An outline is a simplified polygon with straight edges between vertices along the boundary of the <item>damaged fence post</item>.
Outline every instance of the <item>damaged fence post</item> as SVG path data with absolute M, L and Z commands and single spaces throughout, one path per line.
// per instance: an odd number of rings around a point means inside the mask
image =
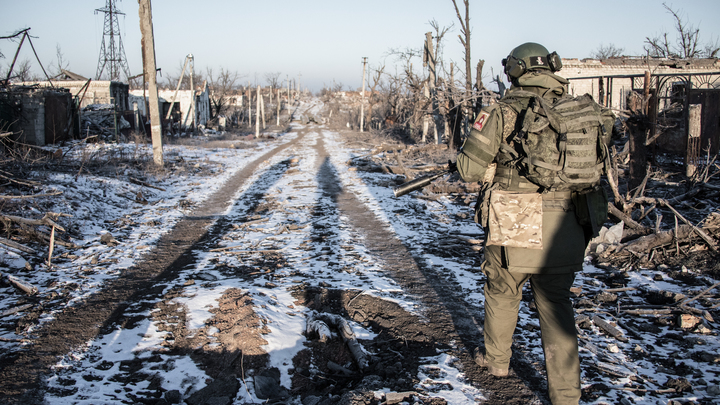
M 48 262 L 48 267 L 51 267 L 53 250 L 54 250 L 55 238 L 55 227 L 53 226 L 51 230 L 49 245 L 48 259 L 47 264 Z
M 260 129 L 259 124 L 260 126 L 259 120 L 260 122 L 260 87 L 261 86 L 257 85 L 256 94 L 256 107 L 255 128 L 255 137 L 256 139 L 260 137 Z
M 34 286 L 21 280 L 16 277 L 11 275 L 7 275 L 6 278 L 8 282 L 17 288 L 29 295 L 35 295 L 38 291 L 37 287 Z M 0 276 L 2 276 L 2 273 L 0 273 Z
M 592 318 L 593 323 L 602 330 L 606 333 L 618 340 L 622 342 L 627 342 L 627 339 L 620 330 L 613 326 L 609 323 L 604 320 L 597 315 Z
M 685 160 L 686 177 L 691 177 L 697 172 L 697 166 L 700 156 L 701 131 L 702 105 L 700 104 L 690 104 L 688 108 L 687 142 L 687 146 Z

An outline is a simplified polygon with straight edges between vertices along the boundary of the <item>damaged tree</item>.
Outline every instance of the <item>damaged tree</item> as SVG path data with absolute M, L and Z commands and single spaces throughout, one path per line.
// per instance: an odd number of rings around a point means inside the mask
M 428 76 L 427 80 L 430 100 L 431 100 L 432 115 L 434 123 L 435 143 L 439 145 L 442 141 L 444 130 L 443 120 L 439 108 L 439 100 L 437 88 L 437 78 L 435 52 L 433 43 L 432 32 L 426 33 L 426 37 L 423 55 L 423 61 L 428 68 Z
M 464 10 L 464 18 L 461 14 L 457 4 L 457 0 L 452 0 L 461 28 L 461 35 L 457 35 L 464 48 L 465 76 L 465 97 L 461 104 L 462 108 L 462 127 L 464 132 L 467 131 L 468 117 L 470 115 L 472 100 L 472 75 L 471 42 L 471 37 L 469 10 L 469 0 L 463 0 Z M 482 61 L 478 66 L 478 82 L 481 79 Z M 481 83 L 477 89 L 481 91 Z M 450 145 L 458 147 L 461 145 Z

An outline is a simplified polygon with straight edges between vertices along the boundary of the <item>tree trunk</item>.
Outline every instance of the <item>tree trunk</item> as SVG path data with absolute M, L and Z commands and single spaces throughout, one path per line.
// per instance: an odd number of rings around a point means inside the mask
M 425 53 L 429 71 L 429 79 L 428 83 L 429 87 L 430 95 L 432 99 L 432 103 L 433 115 L 435 123 L 435 143 L 439 144 L 442 142 L 443 126 L 442 118 L 439 112 L 439 103 L 436 85 L 437 81 L 434 50 L 433 46 L 432 33 L 430 32 L 426 32 Z

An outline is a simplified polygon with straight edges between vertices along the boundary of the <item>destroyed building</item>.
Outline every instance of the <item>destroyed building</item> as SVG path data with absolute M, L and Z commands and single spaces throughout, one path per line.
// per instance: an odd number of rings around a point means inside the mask
M 142 89 L 130 91 L 128 84 L 116 81 L 92 80 L 64 69 L 56 80 L 25 82 L 14 84 L 5 89 L 4 98 L 8 99 L 2 112 L 2 119 L 7 122 L 16 122 L 9 130 L 16 134 L 17 141 L 38 146 L 88 135 L 99 135 L 108 140 L 118 140 L 119 136 L 133 130 L 143 133 L 149 133 L 147 108 L 148 98 Z M 189 90 L 159 90 L 159 99 L 163 122 L 165 121 L 172 103 L 172 111 L 164 128 L 168 133 L 179 128 L 205 126 L 210 118 L 210 104 L 208 87 L 205 83 L 201 91 L 195 91 L 194 104 Z M 14 107 L 18 116 L 12 119 L 11 114 Z M 58 114 L 66 114 L 66 118 L 60 119 Z
M 125 111 L 129 109 L 128 99 L 129 85 L 125 83 L 115 81 L 99 80 L 92 80 L 63 69 L 61 76 L 57 80 L 47 81 L 39 81 L 16 83 L 20 86 L 29 86 L 34 85 L 42 87 L 51 87 L 67 89 L 78 101 L 79 108 L 82 109 L 93 104 L 111 104 L 115 106 L 118 111 Z
M 14 84 L 5 89 L 8 93 L 16 95 L 20 103 L 20 117 L 12 131 L 18 133 L 17 140 L 28 144 L 40 146 L 74 138 L 90 132 L 103 134 L 112 139 L 118 136 L 121 129 L 130 129 L 130 124 L 122 117 L 128 111 L 129 85 L 115 81 L 91 80 L 64 69 L 56 80 L 24 82 Z M 64 113 L 68 117 L 64 119 L 65 124 L 61 126 L 61 117 Z
M 160 109 L 163 120 L 168 119 L 168 111 L 172 108 L 169 118 L 175 128 L 184 128 L 194 126 L 206 126 L 210 118 L 210 106 L 209 89 L 206 82 L 201 89 L 193 91 L 187 90 L 158 90 L 158 94 L 160 105 Z M 129 103 L 132 111 L 134 111 L 137 117 L 148 117 L 147 110 L 148 96 L 146 91 L 139 89 L 130 91 L 129 96 L 130 100 Z M 194 101 L 192 94 L 195 94 Z
M 72 95 L 67 89 L 33 86 L 12 86 L 0 89 L 0 131 L 7 131 L 12 133 L 11 140 L 25 144 L 39 146 L 51 143 L 57 143 L 74 138 L 78 135 L 79 130 L 77 110 L 74 105 Z
M 569 90 L 573 94 L 579 95 L 587 93 L 607 107 L 626 110 L 628 94 L 633 91 L 643 92 L 645 72 L 650 72 L 653 79 L 652 88 L 659 88 L 659 109 L 667 108 L 688 84 L 694 89 L 713 89 L 720 88 L 720 62 L 717 58 L 684 60 L 653 58 L 636 58 L 624 57 L 599 60 L 593 59 L 563 59 L 562 76 L 570 80 Z
M 572 94 L 579 95 L 588 93 L 598 102 L 619 112 L 638 112 L 639 104 L 647 103 L 647 107 L 642 112 L 650 117 L 652 136 L 658 131 L 657 145 L 666 150 L 675 153 L 683 153 L 686 147 L 688 110 L 688 105 L 700 105 L 702 119 L 701 149 L 717 154 L 720 143 L 720 128 L 717 118 L 720 114 L 720 62 L 717 58 L 684 60 L 640 57 L 624 57 L 599 60 L 593 59 L 564 59 L 561 75 L 570 81 L 569 89 Z M 650 100 L 643 101 L 646 90 Z M 661 126 L 669 130 L 657 131 Z

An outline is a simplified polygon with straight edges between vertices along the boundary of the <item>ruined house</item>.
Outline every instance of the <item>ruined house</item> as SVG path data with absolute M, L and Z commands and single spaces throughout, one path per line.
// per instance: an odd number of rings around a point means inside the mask
M 210 118 L 210 107 L 209 90 L 206 82 L 200 90 L 194 90 L 195 96 L 194 101 L 191 90 L 158 90 L 158 95 L 160 103 L 160 110 L 164 121 L 168 116 L 168 111 L 172 108 L 170 119 L 175 127 L 184 128 L 194 126 L 206 126 Z M 145 117 L 142 119 L 147 120 L 147 108 L 148 96 L 145 90 L 140 89 L 130 91 L 130 102 L 131 110 L 135 111 L 138 117 Z
M 112 138 L 116 137 L 122 128 L 129 129 L 129 124 L 122 117 L 128 109 L 128 84 L 114 81 L 91 80 L 64 69 L 61 74 L 51 81 L 38 81 L 17 83 L 9 87 L 8 91 L 19 96 L 14 98 L 19 104 L 22 117 L 12 132 L 19 132 L 18 140 L 33 145 L 42 145 L 55 143 L 74 138 L 86 132 L 100 133 Z M 65 122 L 61 127 L 60 121 Z M 64 114 L 68 118 L 61 118 Z
M 686 147 L 688 110 L 689 105 L 702 105 L 702 119 L 701 149 L 717 153 L 720 145 L 720 123 L 717 118 L 720 114 L 720 61 L 716 58 L 683 60 L 640 57 L 624 57 L 599 60 L 591 59 L 563 59 L 563 67 L 560 75 L 570 80 L 569 90 L 572 94 L 579 95 L 588 93 L 600 104 L 620 111 L 637 110 L 636 100 L 643 100 L 648 75 L 647 91 L 650 98 L 647 102 L 648 110 L 643 111 L 652 119 L 652 136 L 658 128 L 659 119 L 672 130 L 660 131 L 657 143 L 660 147 L 674 153 L 683 153 Z M 633 93 L 642 97 L 630 97 Z
M 78 133 L 78 118 L 71 94 L 67 89 L 32 86 L 11 86 L 3 88 L 0 92 L 0 130 L 13 132 L 12 139 L 17 142 L 29 145 L 41 146 L 51 143 L 57 143 L 74 138 Z
M 117 111 L 125 111 L 129 109 L 128 98 L 129 85 L 125 83 L 115 81 L 97 80 L 92 80 L 66 70 L 63 70 L 61 75 L 56 80 L 48 81 L 28 82 L 18 83 L 18 85 L 36 85 L 42 87 L 51 87 L 67 89 L 78 101 L 79 108 L 82 109 L 90 105 L 97 104 L 109 104 L 114 105 Z
M 654 58 L 632 58 L 625 57 L 600 60 L 590 59 L 563 59 L 561 76 L 570 80 L 569 90 L 573 94 L 579 95 L 587 93 L 604 105 L 613 108 L 627 110 L 627 95 L 633 91 L 643 92 L 645 72 L 650 72 L 652 79 L 651 88 L 659 88 L 658 96 L 659 108 L 664 109 L 674 102 L 678 92 L 682 92 L 689 83 L 693 89 L 711 89 L 720 88 L 720 62 L 717 58 L 709 59 L 677 60 Z

